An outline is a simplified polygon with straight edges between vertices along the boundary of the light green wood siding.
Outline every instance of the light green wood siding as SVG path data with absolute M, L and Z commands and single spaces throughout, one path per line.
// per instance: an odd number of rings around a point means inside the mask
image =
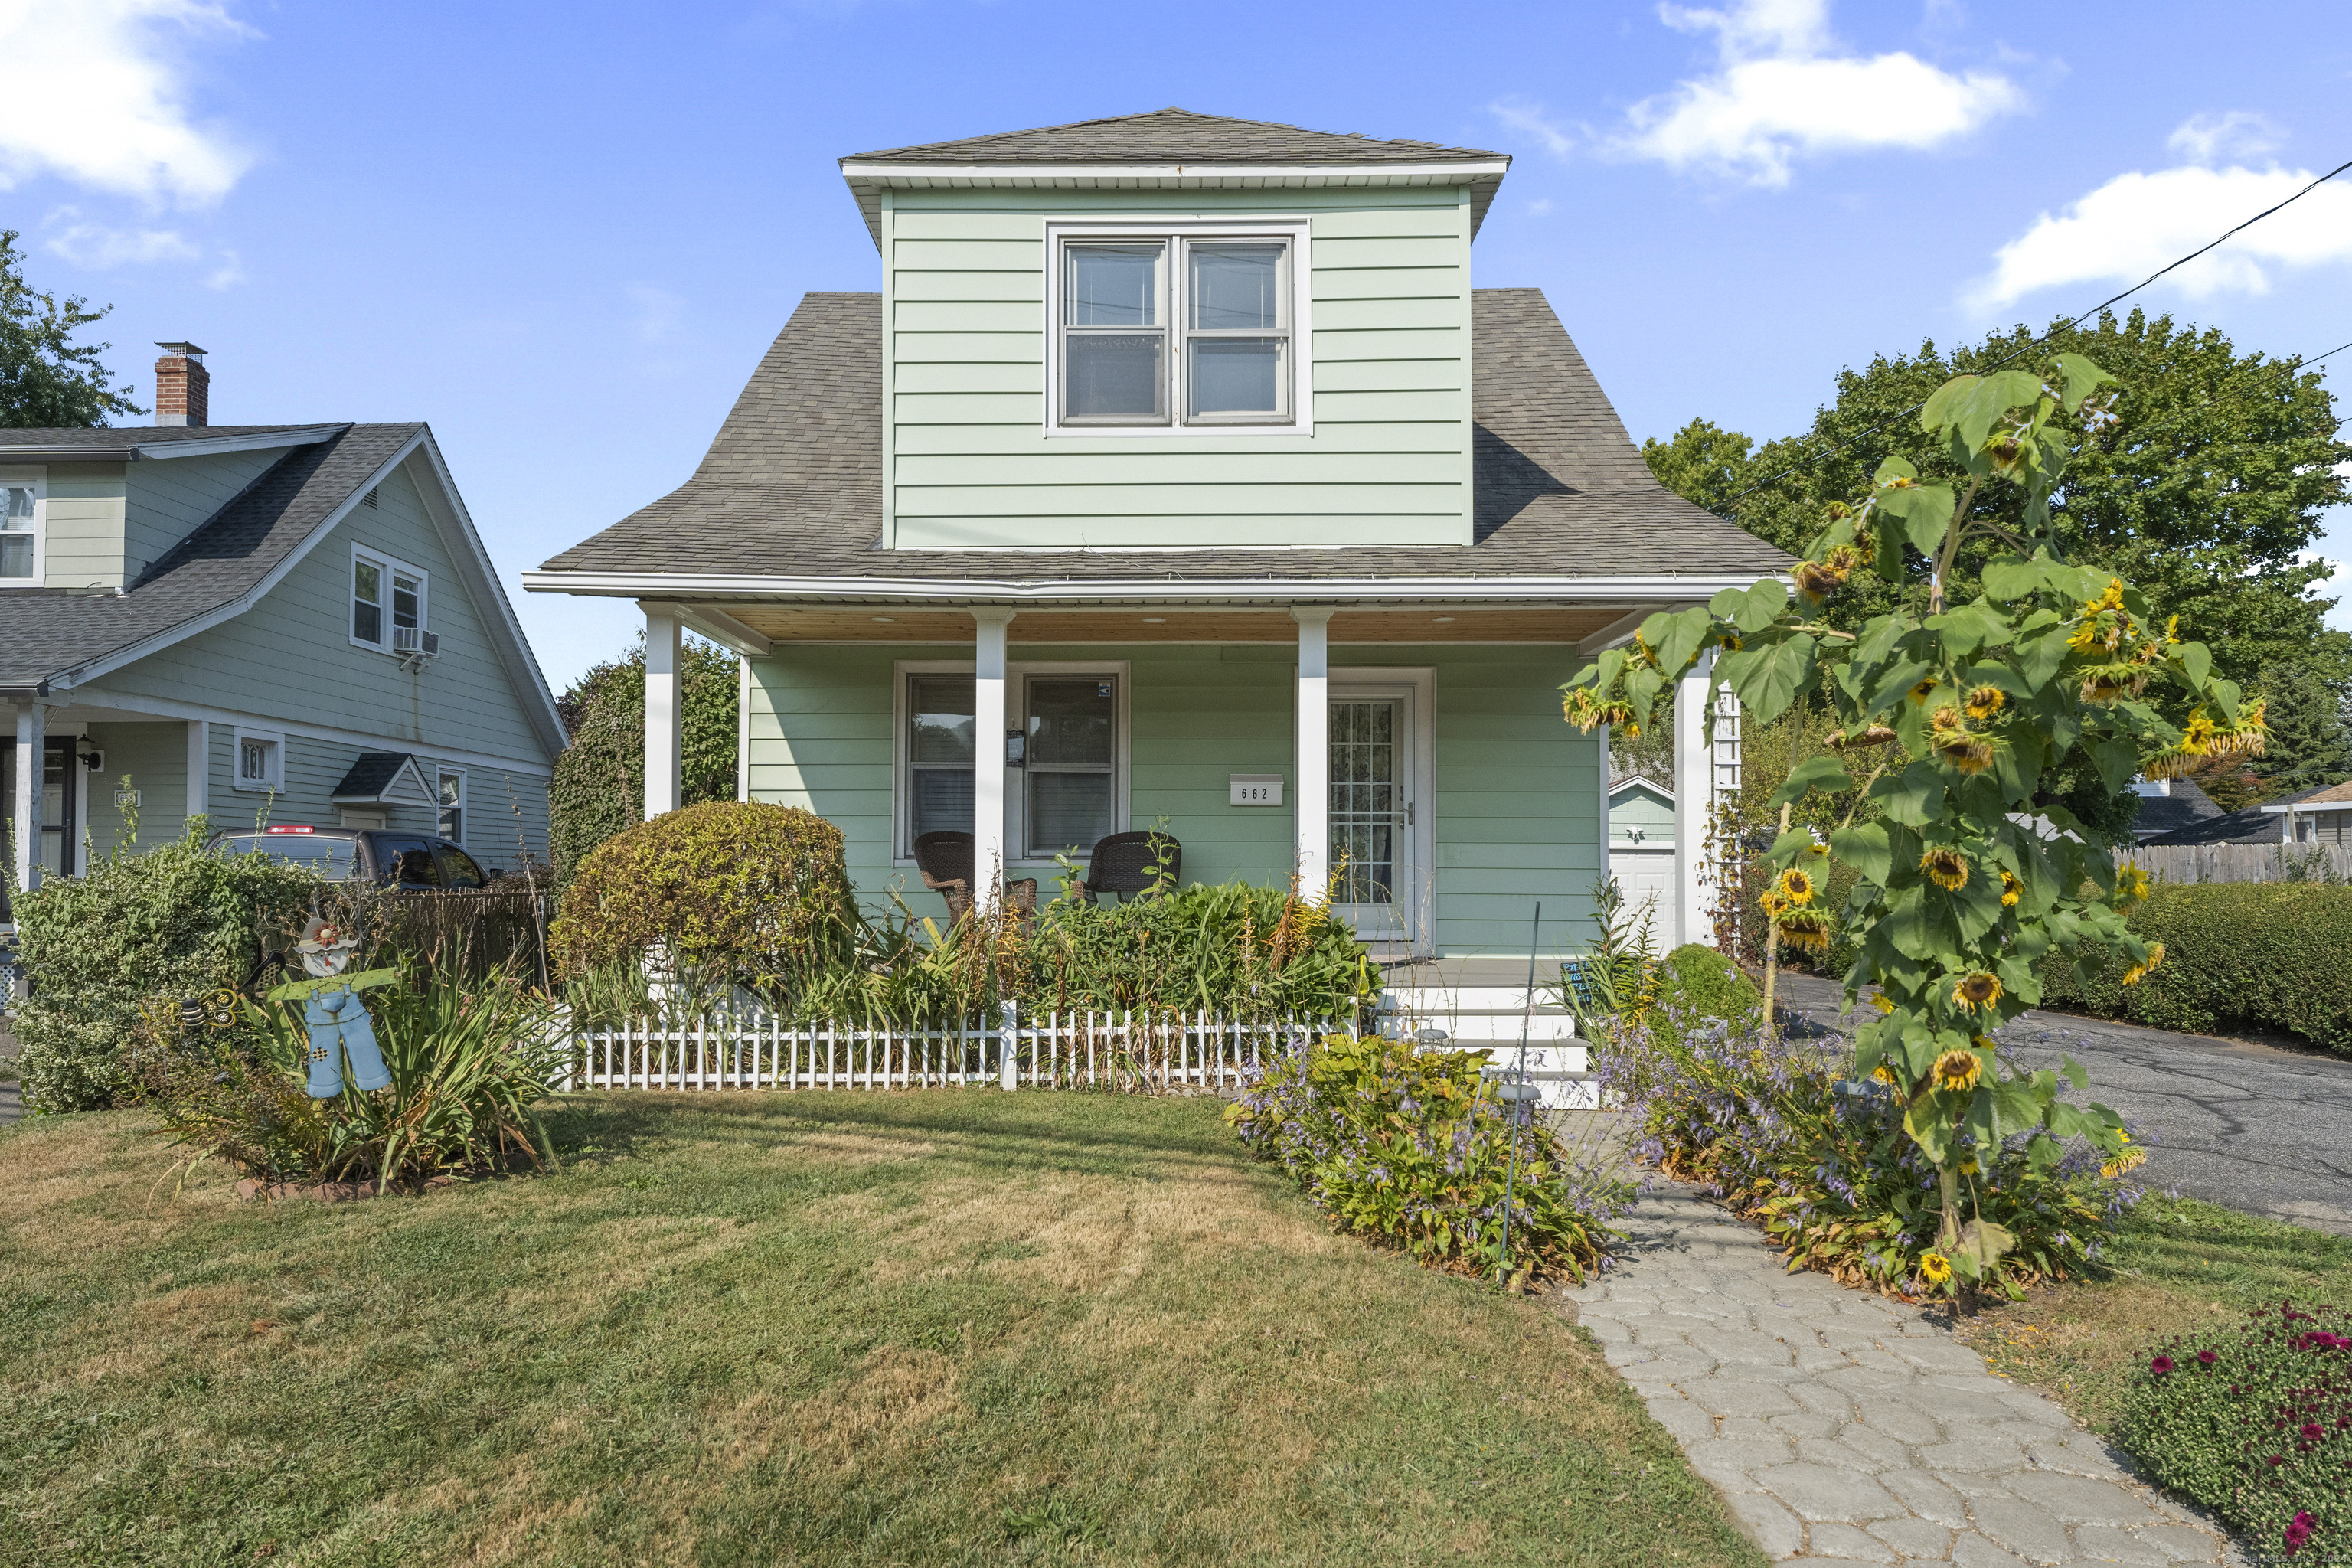
M 406 473 L 397 470 L 381 485 L 378 508 L 355 507 L 253 609 L 102 679 L 106 689 L 256 714 L 309 715 L 320 725 L 381 735 L 421 754 L 438 745 L 539 763 L 548 761 L 490 645 L 481 613 L 470 603 Z M 417 669 L 404 669 L 394 657 L 349 642 L 351 548 L 357 542 L 428 572 L 427 626 L 441 636 L 441 656 Z
M 1630 830 L 1641 829 L 1645 843 L 1661 842 L 1671 844 L 1675 837 L 1675 809 L 1673 801 L 1662 791 L 1644 783 L 1629 785 L 1612 798 L 1610 813 L 1612 843 L 1623 843 Z
M 1469 207 L 1462 191 L 1428 189 L 1244 192 L 1079 191 L 893 192 L 884 212 L 886 527 L 898 547 L 1465 543 L 1471 542 Z M 1076 437 L 1046 434 L 1046 226 L 1050 220 L 1307 220 L 1312 433 L 1299 435 Z
M 1604 852 L 1594 840 L 1602 776 L 1597 737 L 1580 736 L 1559 720 L 1557 688 L 1579 665 L 1572 652 L 1534 647 L 1339 647 L 1333 648 L 1333 668 L 1426 667 L 1434 669 L 1434 894 L 1437 945 L 1445 954 L 1522 951 L 1533 900 L 1543 900 L 1548 928 L 1568 943 L 1581 936 Z M 1185 882 L 1238 880 L 1277 886 L 1291 874 L 1292 812 L 1228 805 L 1228 774 L 1274 772 L 1291 781 L 1295 654 L 1279 645 L 1080 647 L 1013 644 L 1012 660 L 1126 662 L 1130 680 L 1129 825 L 1140 828 L 1161 823 L 1182 843 Z M 752 798 L 809 808 L 843 828 L 852 877 L 870 906 L 896 887 L 919 913 L 943 915 L 944 905 L 893 858 L 893 675 L 896 660 L 958 658 L 954 647 L 785 646 L 751 663 L 750 787 Z
M 131 580 L 212 516 L 287 454 L 286 448 L 226 453 L 204 457 L 142 461 L 129 466 L 123 547 L 127 579 Z
M 140 796 L 138 835 L 132 847 L 144 850 L 178 838 L 185 823 L 186 727 L 174 723 L 93 723 L 89 726 L 89 743 L 103 750 L 106 766 L 89 780 L 88 826 L 92 858 L 109 856 L 123 838 L 124 815 L 114 802 L 125 774 Z
M 48 464 L 46 472 L 46 522 L 42 542 L 44 584 L 50 588 L 117 587 L 123 585 L 123 542 L 125 521 L 125 464 Z

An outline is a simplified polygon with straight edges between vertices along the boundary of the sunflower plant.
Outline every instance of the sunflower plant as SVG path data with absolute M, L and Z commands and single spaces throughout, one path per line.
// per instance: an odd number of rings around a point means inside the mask
M 2208 756 L 2261 754 L 2263 709 L 2211 671 L 2211 657 L 2121 580 L 2062 559 L 2048 511 L 2077 438 L 2112 424 L 2113 377 L 2081 355 L 2059 353 L 2042 374 L 2015 369 L 1951 379 L 1921 406 L 1920 423 L 1959 474 L 1930 482 L 1900 458 L 1883 463 L 1867 495 L 1834 507 L 1790 576 L 1718 594 L 1706 606 L 1650 616 L 1627 648 L 1610 649 L 1562 689 L 1566 718 L 1580 726 L 1646 722 L 1660 693 L 1705 656 L 1758 722 L 1769 723 L 1806 690 L 1825 691 L 1840 723 L 1823 753 L 1795 767 L 1772 804 L 1820 790 L 1853 803 L 1824 842 L 1807 827 L 1780 832 L 1768 854 L 1780 935 L 1826 946 L 1832 921 L 1858 957 L 1843 979 L 1849 1001 L 1872 984 L 1879 1012 L 1855 1032 L 1856 1078 L 1889 1085 L 1901 1105 L 1900 1133 L 1933 1170 L 1940 1211 L 1928 1281 L 1943 1290 L 1998 1277 L 2015 1240 L 1973 1194 L 1969 1151 L 2015 1141 L 2033 1168 L 2053 1167 L 2078 1136 L 2111 1168 L 2137 1159 L 2115 1111 L 2062 1101 L 2060 1071 L 2013 1072 L 1997 1058 L 1992 1032 L 2040 1000 L 2039 963 L 2094 941 L 2127 954 L 2137 981 L 2164 959 L 2124 918 L 2147 884 L 2045 788 L 2069 767 L 2085 763 L 2116 793 L 2137 776 L 2173 777 Z M 1823 626 L 1814 612 L 1865 573 L 1901 589 L 1906 603 L 1852 633 Z M 1990 541 L 1975 599 L 1948 603 L 1946 587 L 1963 542 Z M 2006 484 L 2026 493 L 2018 531 L 1974 510 L 1979 495 Z M 1858 881 L 1833 916 L 1814 901 L 1827 860 L 1851 868 Z M 1844 755 L 1894 742 L 1888 760 L 1854 777 Z M 2070 1058 L 2062 1074 L 2079 1089 L 2087 1077 Z

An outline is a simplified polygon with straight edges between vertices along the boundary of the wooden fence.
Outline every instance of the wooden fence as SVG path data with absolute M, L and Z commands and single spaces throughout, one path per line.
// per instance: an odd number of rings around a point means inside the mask
M 1310 1034 L 1344 1031 L 1344 1023 L 1292 1017 L 1244 1022 L 1205 1014 L 1145 1015 L 1084 1012 L 1048 1015 L 994 1026 L 970 1025 L 917 1028 L 786 1023 L 761 1016 L 684 1025 L 647 1019 L 575 1034 L 573 1071 L 560 1087 L 572 1089 L 889 1089 L 991 1084 L 1004 1088 L 1094 1089 L 1144 1093 L 1236 1089 L 1284 1043 Z
M 2201 883 L 2289 881 L 2344 883 L 2352 880 L 2352 847 L 2317 844 L 2223 844 L 2220 845 L 2146 845 L 2117 852 L 2118 859 L 2132 859 L 2155 880 L 2174 883 Z

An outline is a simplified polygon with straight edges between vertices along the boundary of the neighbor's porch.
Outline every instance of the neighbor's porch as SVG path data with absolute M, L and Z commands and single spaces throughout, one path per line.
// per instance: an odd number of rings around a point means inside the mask
M 1580 734 L 1560 719 L 1558 686 L 1654 606 L 1533 605 L 1037 607 L 1003 605 L 648 603 L 646 813 L 678 804 L 678 647 L 687 627 L 734 647 L 741 658 L 739 795 L 810 808 L 844 830 L 852 878 L 869 904 L 898 896 L 920 914 L 944 915 L 945 904 L 924 888 L 913 845 L 927 831 L 970 833 L 974 863 L 1055 895 L 1059 855 L 1081 864 L 1107 833 L 1160 828 L 1181 844 L 1182 882 L 1240 880 L 1324 889 L 1381 957 L 1454 968 L 1515 954 L 1522 981 L 1533 905 L 1544 904 L 1543 949 L 1555 959 L 1587 946 L 1592 886 L 1608 863 L 1607 733 Z M 1704 803 L 1709 791 L 1703 673 L 1688 678 L 1678 762 L 1695 776 L 1676 800 Z M 1687 894 L 1660 914 L 1662 940 L 1702 940 L 1696 853 L 1677 871 Z M 1700 846 L 1703 825 L 1693 819 L 1675 842 Z

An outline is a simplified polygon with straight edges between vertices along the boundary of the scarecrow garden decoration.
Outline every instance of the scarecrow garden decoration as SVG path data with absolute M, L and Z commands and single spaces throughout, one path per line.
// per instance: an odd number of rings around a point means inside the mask
M 360 942 L 357 932 L 314 911 L 295 948 L 309 978 L 287 982 L 268 992 L 269 1001 L 301 1003 L 308 1034 L 308 1095 L 321 1100 L 336 1097 L 344 1086 L 343 1059 L 349 1058 L 351 1085 L 363 1093 L 383 1089 L 392 1082 L 376 1041 L 372 1020 L 358 992 L 395 983 L 401 976 L 397 968 L 348 973 Z

